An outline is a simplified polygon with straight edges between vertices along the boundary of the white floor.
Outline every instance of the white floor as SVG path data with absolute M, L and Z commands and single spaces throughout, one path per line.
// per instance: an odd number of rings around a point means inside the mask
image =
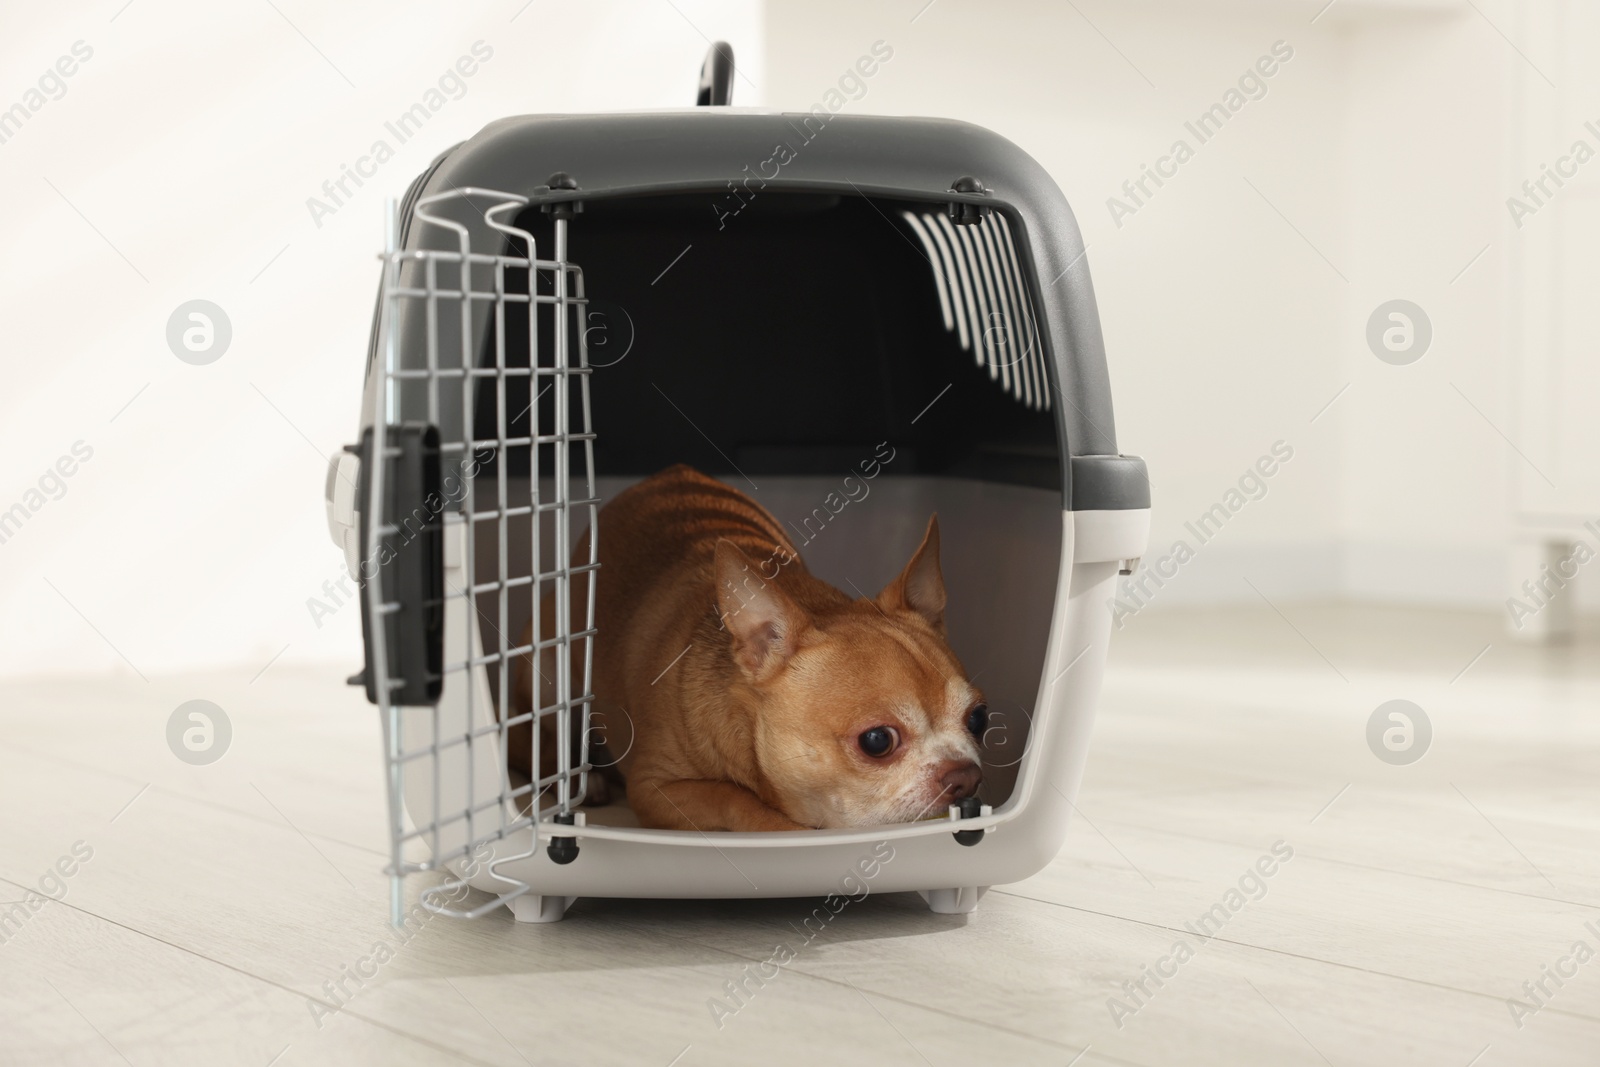
M 972 917 L 932 916 L 915 896 L 872 897 L 849 906 L 808 946 L 797 931 L 813 902 L 578 902 L 562 924 L 526 927 L 501 914 L 468 924 L 436 918 L 401 945 L 385 924 L 381 783 L 375 715 L 335 672 L 86 680 L 10 684 L 0 710 L 0 913 L 82 842 L 63 896 L 0 936 L 0 1062 L 22 1064 L 683 1064 L 1244 1064 L 1589 1065 L 1600 1063 L 1600 958 L 1576 963 L 1574 941 L 1600 952 L 1600 640 L 1546 652 L 1510 646 L 1491 617 L 1436 612 L 1266 607 L 1223 612 L 1146 614 L 1118 633 L 1094 750 L 1068 847 L 1040 876 L 990 893 Z M 167 751 L 163 728 L 174 706 L 193 697 L 216 701 L 232 717 L 233 747 L 218 764 L 189 768 Z M 1380 763 L 1364 740 L 1368 715 L 1392 697 L 1421 704 L 1435 727 L 1431 751 L 1411 767 Z M 1210 941 L 1187 930 L 1280 841 L 1294 852 Z M 798 956 L 717 1026 L 709 1004 L 783 941 Z M 1171 975 L 1134 998 L 1123 990 L 1158 964 Z M 1161 962 L 1180 938 L 1194 950 L 1180 966 Z M 1522 983 L 1542 981 L 1549 993 L 1531 1001 Z M 1508 997 L 1530 1008 L 1517 1025 Z

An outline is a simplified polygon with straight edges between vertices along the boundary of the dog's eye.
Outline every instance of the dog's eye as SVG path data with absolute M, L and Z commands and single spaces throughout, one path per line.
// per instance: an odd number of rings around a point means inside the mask
M 986 705 L 978 704 L 969 711 L 966 722 L 967 729 L 974 737 L 981 740 L 988 726 L 988 710 Z
M 898 743 L 898 733 L 893 727 L 881 726 L 865 730 L 858 738 L 858 744 L 864 753 L 875 758 L 881 758 L 891 753 Z

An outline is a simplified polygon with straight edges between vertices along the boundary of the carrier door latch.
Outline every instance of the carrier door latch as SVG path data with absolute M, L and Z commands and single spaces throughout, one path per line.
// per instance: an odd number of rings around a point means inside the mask
M 950 218 L 955 225 L 977 225 L 990 215 L 992 209 L 986 205 L 963 200 L 948 202 L 947 211 Z M 961 176 L 951 186 L 952 192 L 981 196 L 987 196 L 989 192 L 980 180 L 971 176 Z
M 383 478 L 383 508 L 376 560 L 362 568 L 363 591 L 360 598 L 366 662 L 359 678 L 371 703 L 381 703 L 374 665 L 381 654 L 390 691 L 383 695 L 382 703 L 409 706 L 435 705 L 442 689 L 444 596 L 443 565 L 443 513 L 439 432 L 435 426 L 406 423 L 385 427 L 385 456 L 375 458 L 371 428 L 362 433 L 359 495 L 367 500 L 369 478 Z M 366 546 L 373 517 L 365 506 L 360 513 L 360 545 Z M 366 586 L 378 582 L 382 608 L 374 619 Z

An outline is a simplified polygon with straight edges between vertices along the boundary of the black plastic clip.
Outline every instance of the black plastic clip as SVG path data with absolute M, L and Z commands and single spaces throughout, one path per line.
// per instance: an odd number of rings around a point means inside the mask
M 578 857 L 579 847 L 575 837 L 553 837 L 547 847 L 547 854 L 554 863 L 562 865 L 569 864 Z M 552 820 L 558 824 L 570 826 L 575 825 L 575 813 L 557 813 Z
M 961 818 L 966 819 L 979 817 L 982 813 L 982 802 L 978 796 L 969 796 L 962 799 L 959 803 L 959 811 Z M 953 835 L 958 843 L 965 846 L 973 846 L 982 841 L 987 831 L 983 829 L 956 831 Z
M 545 203 L 540 207 L 543 212 L 557 219 L 568 219 L 583 212 L 583 202 L 576 199 Z M 565 191 L 577 191 L 579 187 L 575 179 L 569 173 L 557 171 L 549 177 L 545 186 L 540 191 L 560 192 Z
M 967 201 L 950 201 L 947 206 L 947 211 L 950 218 L 955 225 L 976 225 L 981 223 L 993 210 L 988 206 Z M 983 196 L 988 192 L 983 183 L 975 177 L 964 176 L 957 179 L 950 188 L 952 192 Z

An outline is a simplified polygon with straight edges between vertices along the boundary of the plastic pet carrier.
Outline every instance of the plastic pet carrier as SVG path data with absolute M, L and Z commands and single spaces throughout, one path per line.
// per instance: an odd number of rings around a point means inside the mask
M 670 112 L 504 118 L 440 156 L 391 209 L 358 438 L 328 472 L 329 527 L 360 584 L 366 665 L 355 679 L 382 714 L 389 809 L 391 908 L 400 922 L 405 876 L 438 871 L 419 899 L 431 911 L 472 918 L 504 904 L 523 921 L 557 920 L 574 897 L 746 897 L 919 890 L 936 912 L 970 912 L 987 887 L 1030 877 L 1058 853 L 1082 773 L 1107 650 L 1113 582 L 1146 549 L 1150 495 L 1143 461 L 1117 453 L 1103 343 L 1081 235 L 1062 193 L 1035 160 L 1001 137 L 963 122 L 730 108 L 728 55 L 714 49 L 702 79 L 702 106 Z M 754 833 L 642 829 L 623 802 L 593 803 L 595 777 L 628 737 L 597 737 L 591 725 L 593 651 L 608 635 L 594 624 L 596 513 L 622 489 L 674 463 L 688 463 L 754 497 L 784 524 L 810 572 L 849 593 L 877 590 L 899 573 L 935 511 L 941 523 L 949 644 L 988 697 L 982 791 L 930 819 L 888 826 Z M 554 682 L 521 717 L 507 706 L 519 658 L 556 648 Z M 508 769 L 510 744 L 531 746 L 527 778 Z

